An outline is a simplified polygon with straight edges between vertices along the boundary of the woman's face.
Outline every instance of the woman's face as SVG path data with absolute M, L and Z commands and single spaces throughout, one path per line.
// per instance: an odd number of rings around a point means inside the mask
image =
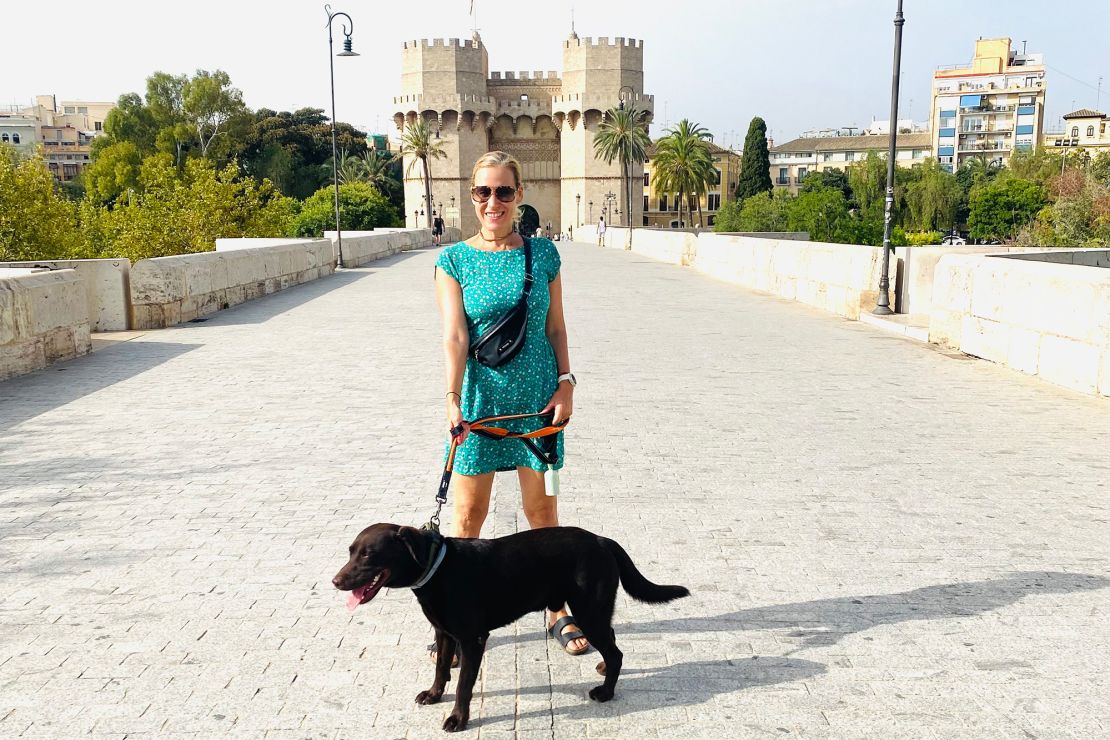
M 482 201 L 474 203 L 475 211 L 482 228 L 491 234 L 507 234 L 510 230 L 517 205 L 523 200 L 523 190 L 516 187 L 513 170 L 504 166 L 492 166 L 479 169 L 475 174 L 474 187 L 488 187 L 490 191 L 489 197 Z M 515 198 L 509 203 L 500 202 L 496 195 L 497 188 L 505 186 L 516 188 Z

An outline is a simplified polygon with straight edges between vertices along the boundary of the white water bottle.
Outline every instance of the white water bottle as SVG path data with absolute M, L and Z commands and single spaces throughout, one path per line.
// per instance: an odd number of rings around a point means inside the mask
M 554 497 L 558 495 L 560 491 L 559 470 L 550 465 L 548 465 L 544 473 L 544 478 L 545 496 Z

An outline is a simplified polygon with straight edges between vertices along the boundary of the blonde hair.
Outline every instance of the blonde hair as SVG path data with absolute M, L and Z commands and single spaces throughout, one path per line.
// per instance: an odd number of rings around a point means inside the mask
M 474 185 L 477 172 L 482 168 L 491 167 L 508 167 L 513 173 L 515 184 L 518 189 L 523 186 L 523 182 L 521 166 L 518 160 L 509 153 L 502 151 L 491 151 L 479 157 L 474 166 L 471 177 L 471 186 Z

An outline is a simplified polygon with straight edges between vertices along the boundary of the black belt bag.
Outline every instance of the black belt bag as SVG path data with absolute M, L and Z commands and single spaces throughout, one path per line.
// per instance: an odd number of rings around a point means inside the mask
M 495 324 L 470 345 L 470 353 L 480 363 L 492 368 L 497 368 L 507 363 L 517 355 L 525 344 L 528 308 L 527 303 L 533 281 L 530 238 L 524 238 L 524 255 L 525 259 L 523 292 L 521 297 L 516 304 L 497 320 Z

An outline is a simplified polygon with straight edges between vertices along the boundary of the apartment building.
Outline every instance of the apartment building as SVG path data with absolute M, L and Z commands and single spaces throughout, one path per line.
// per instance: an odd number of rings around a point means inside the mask
M 708 142 L 717 174 L 715 183 L 711 184 L 708 192 L 696 200 L 691 197 L 688 202 L 692 205 L 692 218 L 688 204 L 683 206 L 682 224 L 678 219 L 678 193 L 656 195 L 653 183 L 654 172 L 652 161 L 655 155 L 655 144 L 648 148 L 648 160 L 644 163 L 643 186 L 643 225 L 649 227 L 672 228 L 697 225 L 697 211 L 699 199 L 705 226 L 712 226 L 721 205 L 733 200 L 739 177 L 741 154 Z M 594 212 L 595 221 L 599 212 Z
M 996 164 L 1005 164 L 1013 152 L 1034 148 L 1042 138 L 1046 82 L 1043 54 L 1014 50 L 1010 38 L 976 40 L 974 58 L 967 64 L 941 67 L 934 72 L 931 109 L 932 147 L 942 165 L 950 171 L 958 170 L 969 158 L 980 158 Z
M 889 150 L 889 137 L 881 134 L 858 134 L 858 129 L 847 128 L 838 130 L 826 130 L 809 133 L 780 145 L 774 146 L 769 150 L 770 175 L 774 187 L 796 194 L 803 180 L 809 173 L 831 169 L 845 170 L 874 152 L 885 158 Z M 896 163 L 900 166 L 911 167 L 922 162 L 932 154 L 931 133 L 918 131 L 913 133 L 899 133 L 896 140 Z
M 1046 150 L 1054 152 L 1084 150 L 1092 157 L 1101 152 L 1110 152 L 1110 116 L 1090 109 L 1082 109 L 1063 115 L 1064 129 L 1059 132 L 1045 132 L 1042 143 Z
M 53 95 L 39 95 L 32 106 L 11 110 L 7 114 L 0 112 L 0 143 L 6 131 L 14 140 L 15 130 L 9 131 L 8 126 L 14 127 L 16 121 L 20 121 L 20 145 L 28 138 L 27 129 L 32 128 L 35 134 L 30 149 L 41 143 L 48 168 L 57 180 L 68 181 L 76 178 L 89 162 L 91 141 L 103 131 L 104 121 L 115 103 L 80 101 L 57 101 Z

